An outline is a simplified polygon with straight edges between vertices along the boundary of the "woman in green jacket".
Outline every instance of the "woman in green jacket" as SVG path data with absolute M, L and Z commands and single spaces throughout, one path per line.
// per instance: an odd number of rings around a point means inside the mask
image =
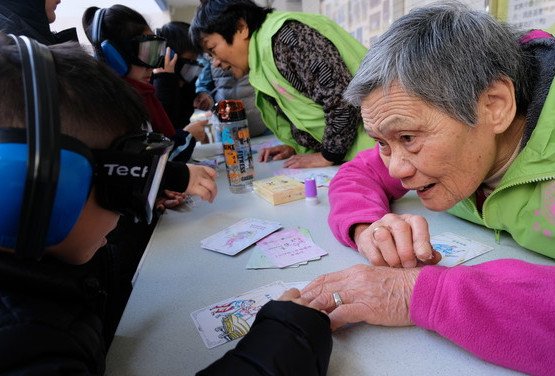
M 196 43 L 212 57 L 212 64 L 231 71 L 236 78 L 249 74 L 249 80 L 255 91 L 255 101 L 267 126 L 284 145 L 262 149 L 259 160 L 286 159 L 284 166 L 294 168 L 329 166 L 353 159 L 357 152 L 371 147 L 374 143 L 365 133 L 357 108 L 345 102 L 342 95 L 367 50 L 340 26 L 320 15 L 290 12 L 280 12 L 260 7 L 250 0 L 206 0 L 200 5 L 191 25 L 191 33 Z

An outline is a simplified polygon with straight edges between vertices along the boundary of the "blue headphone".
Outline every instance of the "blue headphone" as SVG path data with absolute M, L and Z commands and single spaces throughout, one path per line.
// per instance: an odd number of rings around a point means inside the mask
M 21 61 L 25 102 L 25 117 L 26 129 L 0 129 L 0 172 L 3 182 L 0 186 L 0 246 L 15 249 L 16 256 L 27 259 L 40 259 L 45 247 L 57 244 L 65 239 L 77 220 L 88 198 L 92 183 L 94 166 L 91 152 L 86 145 L 76 139 L 60 133 L 60 121 L 58 103 L 58 89 L 55 67 L 51 53 L 47 47 L 27 37 L 10 35 L 17 45 Z
M 125 76 L 129 71 L 129 66 L 123 56 L 109 40 L 103 40 L 101 31 L 104 17 L 106 11 L 105 7 L 100 9 L 96 10 L 92 23 L 91 37 L 91 41 L 95 50 L 95 58 L 96 58 L 105 62 L 121 77 Z

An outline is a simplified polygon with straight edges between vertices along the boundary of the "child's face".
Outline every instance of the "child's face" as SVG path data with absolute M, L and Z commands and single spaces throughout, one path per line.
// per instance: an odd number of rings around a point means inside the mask
M 47 248 L 47 254 L 51 255 L 65 262 L 72 264 L 82 264 L 90 260 L 99 248 L 106 244 L 106 235 L 116 227 L 119 218 L 119 214 L 105 209 L 99 206 L 96 200 L 94 186 L 78 220 L 66 238 L 60 243 L 54 246 Z
M 150 82 L 150 80 L 152 73 L 153 69 L 135 65 L 131 65 L 129 72 L 127 76 L 128 78 L 143 82 Z

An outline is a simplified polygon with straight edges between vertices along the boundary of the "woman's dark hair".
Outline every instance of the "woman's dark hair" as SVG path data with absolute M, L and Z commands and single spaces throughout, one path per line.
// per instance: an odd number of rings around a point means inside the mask
M 136 11 L 123 5 L 115 4 L 107 9 L 100 26 L 101 30 L 101 38 L 104 40 L 109 40 L 117 45 L 122 42 L 125 42 L 133 38 L 144 34 L 145 30 L 150 28 L 144 17 Z M 92 24 L 95 13 L 99 8 L 97 7 L 90 7 L 83 13 L 82 22 L 83 28 L 88 39 L 92 42 Z
M 180 55 L 186 52 L 192 52 L 199 53 L 201 52 L 191 40 L 189 34 L 190 24 L 178 21 L 172 21 L 164 25 L 156 31 L 156 34 L 166 39 L 167 41 L 167 45 L 175 52 Z
M 258 30 L 264 21 L 268 13 L 272 12 L 273 8 L 264 8 L 259 6 L 251 0 L 202 0 L 191 23 L 190 31 L 191 39 L 198 49 L 202 51 L 201 34 L 219 33 L 225 39 L 228 44 L 232 43 L 234 34 L 237 30 L 237 24 L 240 19 L 244 20 L 249 27 L 249 38 L 254 31 Z

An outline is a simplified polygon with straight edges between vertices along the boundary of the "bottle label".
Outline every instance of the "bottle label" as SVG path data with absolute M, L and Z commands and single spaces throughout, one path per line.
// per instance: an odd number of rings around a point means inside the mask
M 254 178 L 254 171 L 249 130 L 246 121 L 236 121 L 238 122 L 222 123 L 222 140 L 227 174 L 230 186 L 232 190 L 241 191 L 252 186 L 252 182 Z

